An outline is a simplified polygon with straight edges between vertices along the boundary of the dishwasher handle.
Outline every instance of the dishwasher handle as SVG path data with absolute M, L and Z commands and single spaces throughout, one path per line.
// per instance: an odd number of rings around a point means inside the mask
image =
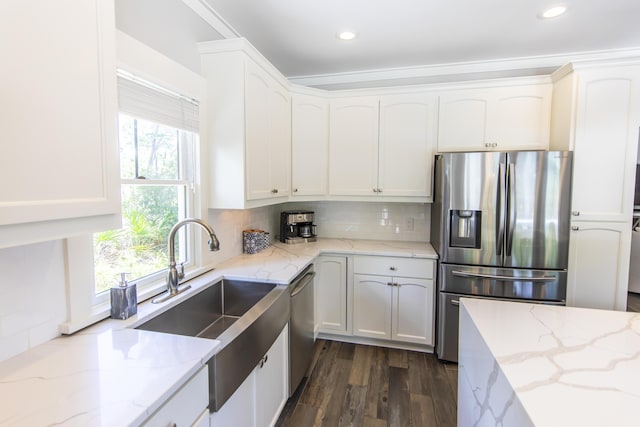
M 314 271 L 312 271 L 307 273 L 301 278 L 295 282 L 291 286 L 291 292 L 290 296 L 293 298 L 298 294 L 310 283 L 311 283 L 316 274 Z

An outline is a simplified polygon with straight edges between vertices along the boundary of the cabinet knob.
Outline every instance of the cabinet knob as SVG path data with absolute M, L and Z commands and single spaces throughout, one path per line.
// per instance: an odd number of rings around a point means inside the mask
M 378 193 L 382 193 L 382 189 L 378 188 L 377 191 Z
M 278 189 L 273 189 L 272 188 L 271 193 L 275 194 L 278 193 Z
M 389 269 L 392 271 L 396 271 L 398 269 L 394 266 L 391 266 Z
M 377 189 L 375 188 L 374 188 L 371 190 L 375 193 L 377 193 Z
M 580 214 L 580 212 L 578 211 L 572 211 L 572 215 L 575 216 L 579 216 Z
M 579 231 L 580 227 L 579 229 L 579 226 L 573 226 L 572 225 L 571 230 L 575 231 Z
M 498 146 L 498 144 L 497 143 L 493 143 L 490 145 L 494 148 Z
M 391 282 L 389 282 L 388 281 L 387 286 L 393 286 L 395 285 Z
M 298 192 L 298 190 L 299 189 L 295 188 L 294 187 L 293 192 Z

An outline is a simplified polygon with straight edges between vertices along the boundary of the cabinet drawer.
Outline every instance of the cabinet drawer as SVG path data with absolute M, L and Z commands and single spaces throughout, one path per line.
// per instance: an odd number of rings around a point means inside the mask
M 373 256 L 356 256 L 354 259 L 354 273 L 378 275 L 412 277 L 432 279 L 434 275 L 435 264 L 434 260 L 417 258 L 408 258 Z
M 163 427 L 171 425 L 184 426 L 190 426 L 194 425 L 208 405 L 209 396 L 208 369 L 206 365 L 196 374 L 143 424 L 144 427 L 154 426 Z

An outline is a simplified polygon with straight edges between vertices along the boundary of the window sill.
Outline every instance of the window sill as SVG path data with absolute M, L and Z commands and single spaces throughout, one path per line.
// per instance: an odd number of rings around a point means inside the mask
M 76 321 L 71 321 L 63 323 L 59 326 L 60 333 L 64 335 L 70 335 L 78 331 L 110 317 L 110 300 L 107 298 L 106 300 L 91 306 L 90 313 L 85 317 Z M 164 280 L 145 286 L 138 290 L 138 305 L 166 291 L 166 285 Z M 185 277 L 181 283 L 184 283 L 213 269 L 213 266 L 204 266 L 191 269 L 185 273 Z

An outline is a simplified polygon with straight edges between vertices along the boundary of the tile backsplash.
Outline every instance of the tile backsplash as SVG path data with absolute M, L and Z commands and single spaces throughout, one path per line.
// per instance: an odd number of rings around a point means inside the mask
M 205 253 L 205 262 L 218 263 L 243 253 L 242 234 L 243 229 L 256 228 L 270 232 L 270 238 L 273 243 L 279 236 L 279 220 L 280 212 L 286 210 L 314 210 L 318 236 L 328 238 L 367 239 L 429 242 L 430 236 L 430 221 L 431 205 L 414 203 L 350 202 L 331 202 L 293 202 L 272 206 L 243 210 L 209 210 L 208 217 L 209 222 L 214 228 L 221 243 L 221 250 L 216 253 Z
M 2 271 L 2 281 L 0 288 L 0 361 L 6 359 L 53 338 L 59 335 L 59 325 L 65 321 L 67 314 L 63 241 L 59 240 L 0 250 L 0 271 Z
M 387 240 L 429 242 L 430 238 L 430 220 L 431 204 L 405 203 L 359 202 L 342 202 L 295 202 L 284 204 L 282 210 L 306 209 L 315 211 L 317 232 L 320 237 L 331 238 Z

